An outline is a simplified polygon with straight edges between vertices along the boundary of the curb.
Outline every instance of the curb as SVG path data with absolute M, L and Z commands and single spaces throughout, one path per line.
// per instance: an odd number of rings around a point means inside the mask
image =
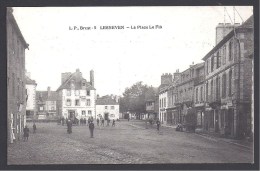
M 200 136 L 204 136 L 202 137 L 213 139 L 217 141 L 220 141 L 235 145 L 242 147 L 247 149 L 252 150 L 252 148 L 241 144 L 237 143 L 222 139 L 217 138 L 209 135 L 210 136 L 208 136 L 204 134 L 198 133 L 194 133 Z

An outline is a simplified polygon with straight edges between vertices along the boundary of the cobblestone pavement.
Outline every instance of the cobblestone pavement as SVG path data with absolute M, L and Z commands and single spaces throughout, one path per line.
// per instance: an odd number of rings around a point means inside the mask
M 223 142 L 218 142 L 216 139 L 204 138 L 195 134 L 182 132 L 177 132 L 173 129 L 164 127 L 158 132 L 155 125 L 153 127 L 149 126 L 146 128 L 143 122 L 133 120 L 129 122 L 125 121 L 116 122 L 116 127 L 96 127 L 94 131 L 94 138 L 90 138 L 90 134 L 87 126 L 73 126 L 73 134 L 66 134 L 66 126 L 57 125 L 56 123 L 37 123 L 37 134 L 30 133 L 29 142 L 20 141 L 9 145 L 8 150 L 8 165 L 14 165 L 27 164 L 31 165 L 52 164 L 140 164 L 163 163 L 249 163 L 253 162 L 253 150 L 246 149 Z M 28 124 L 31 132 L 32 132 L 32 124 Z

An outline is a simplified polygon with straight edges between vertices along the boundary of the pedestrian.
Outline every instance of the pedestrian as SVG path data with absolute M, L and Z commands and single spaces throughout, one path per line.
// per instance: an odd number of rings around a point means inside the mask
M 115 119 L 113 119 L 112 124 L 112 126 L 116 127 L 115 126 Z
M 71 134 L 72 132 L 72 121 L 70 120 L 68 120 L 67 125 L 67 133 Z
M 159 131 L 160 125 L 160 121 L 158 120 L 156 121 L 157 127 L 158 132 Z
M 99 126 L 99 118 L 97 118 L 97 126 Z
M 86 125 L 86 119 L 85 117 L 83 121 L 84 125 Z
M 128 116 L 128 123 L 130 119 Z
M 29 132 L 29 128 L 27 126 L 27 124 L 23 130 L 24 134 L 23 138 L 24 136 L 24 141 L 27 140 L 28 142 Z
M 91 138 L 94 138 L 93 134 L 94 130 L 94 125 L 93 121 L 90 121 L 89 127 Z
M 36 124 L 34 122 L 33 127 L 33 133 L 36 133 Z
M 104 128 L 104 118 L 102 118 L 101 123 L 101 124 Z
M 107 122 L 107 126 L 109 126 L 110 121 L 108 117 Z
M 88 121 L 88 125 L 89 125 L 91 120 L 89 116 Z

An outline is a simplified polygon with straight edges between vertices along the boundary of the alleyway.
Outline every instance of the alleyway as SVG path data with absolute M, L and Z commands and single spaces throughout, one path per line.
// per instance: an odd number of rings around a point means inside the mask
M 74 126 L 72 134 L 66 134 L 66 126 L 57 125 L 56 123 L 37 123 L 37 134 L 30 134 L 28 143 L 21 141 L 10 145 L 8 149 L 8 164 L 14 165 L 27 164 L 104 164 L 138 164 L 161 163 L 249 163 L 253 161 L 253 150 L 249 150 L 244 148 L 223 142 L 216 141 L 215 139 L 205 138 L 195 134 L 182 132 L 177 132 L 171 128 L 164 128 L 158 133 L 155 127 L 149 127 L 146 129 L 143 123 L 139 121 L 122 121 L 116 123 L 116 127 L 106 127 L 96 128 L 94 132 L 94 138 L 90 138 L 89 131 L 87 126 Z M 30 131 L 32 132 L 32 125 L 29 124 Z

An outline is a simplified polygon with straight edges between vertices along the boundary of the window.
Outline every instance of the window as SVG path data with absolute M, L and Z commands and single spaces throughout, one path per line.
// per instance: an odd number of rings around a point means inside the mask
M 206 71 L 207 75 L 209 72 L 209 60 L 207 60 L 207 64 Z
M 67 90 L 67 96 L 71 96 L 71 90 Z
M 228 95 L 231 96 L 232 94 L 232 70 L 230 70 L 229 73 L 229 91 Z
M 77 99 L 75 101 L 75 106 L 80 106 L 80 101 L 81 100 Z
M 200 100 L 202 103 L 203 99 L 203 87 L 200 87 Z
M 166 96 L 164 99 L 164 107 L 166 107 Z
M 217 67 L 218 69 L 221 65 L 221 57 L 219 51 L 217 53 Z
M 43 106 L 40 106 L 40 111 L 43 111 Z
M 85 115 L 86 113 L 86 111 L 84 110 L 82 110 L 82 115 Z
M 214 68 L 214 56 L 212 56 L 211 61 L 211 72 L 213 72 Z
M 222 57 L 223 61 L 223 65 L 225 65 L 226 61 L 226 45 L 224 45 L 223 48 L 223 59 Z
M 75 90 L 75 95 L 78 96 L 79 96 L 80 92 L 79 94 L 79 90 Z
M 231 40 L 229 43 L 229 61 L 233 60 L 232 59 L 232 54 L 233 56 L 232 52 L 233 44 Z
M 206 84 L 206 101 L 208 101 L 208 81 Z
M 105 106 L 105 110 L 106 109 L 109 107 Z
M 90 96 L 90 90 L 87 90 L 87 96 Z
M 219 95 L 220 91 L 220 87 L 218 86 L 220 86 L 219 82 L 219 78 L 217 75 L 216 82 L 216 99 L 219 99 L 220 97 L 220 93 Z
M 198 102 L 198 88 L 196 88 L 196 102 Z
M 66 105 L 69 106 L 71 106 L 71 100 L 69 99 L 66 100 Z
M 222 79 L 222 98 L 225 98 L 226 96 L 226 74 L 223 74 Z
M 90 110 L 88 110 L 88 114 L 91 115 L 92 113 L 92 111 Z
M 213 100 L 213 78 L 211 81 L 211 100 Z
M 90 99 L 87 99 L 86 101 L 86 105 L 89 106 L 91 105 L 91 103 Z
M 111 110 L 114 110 L 114 106 L 111 106 Z

